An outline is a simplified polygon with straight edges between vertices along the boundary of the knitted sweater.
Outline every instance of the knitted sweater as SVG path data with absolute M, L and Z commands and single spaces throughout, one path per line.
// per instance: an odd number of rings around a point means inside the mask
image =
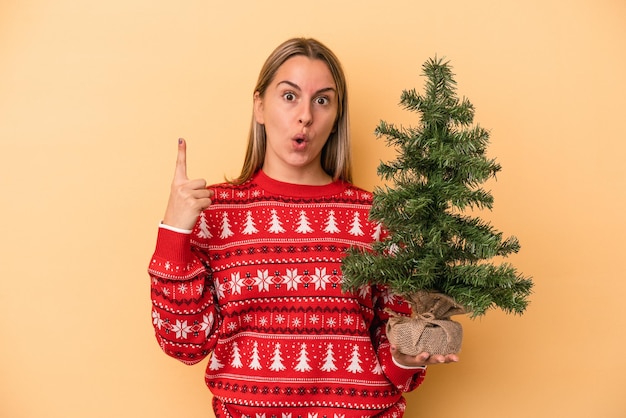
M 160 227 L 155 251 L 149 267 L 153 308 L 152 317 L 158 343 L 167 354 L 187 364 L 195 364 L 210 355 L 206 371 L 206 383 L 213 394 L 213 407 L 217 417 L 340 418 L 401 417 L 406 406 L 401 392 L 412 390 L 423 381 L 425 368 L 403 368 L 393 361 L 385 334 L 385 322 L 390 310 L 405 315 L 410 314 L 410 306 L 398 297 L 374 287 L 363 287 L 353 294 L 342 291 L 341 259 L 349 245 L 369 249 L 372 241 L 379 238 L 381 226 L 367 220 L 373 195 L 345 182 L 338 181 L 326 186 L 302 186 L 275 181 L 260 171 L 250 181 L 238 186 L 227 184 L 212 186 L 215 192 L 213 204 L 202 213 L 190 235 Z

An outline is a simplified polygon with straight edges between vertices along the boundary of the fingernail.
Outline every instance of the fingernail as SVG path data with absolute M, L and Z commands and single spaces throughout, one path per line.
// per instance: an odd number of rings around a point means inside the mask
M 183 142 L 183 138 L 178 138 L 178 143 L 180 146 Z

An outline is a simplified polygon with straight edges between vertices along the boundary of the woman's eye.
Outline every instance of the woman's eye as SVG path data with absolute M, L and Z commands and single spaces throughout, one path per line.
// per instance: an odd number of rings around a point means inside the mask
M 295 94 L 291 93 L 292 92 L 287 92 L 286 94 L 285 92 L 283 96 L 285 100 L 290 101 L 292 101 L 296 99 Z
M 327 97 L 321 96 L 323 97 L 319 97 L 316 99 L 316 103 L 321 105 L 325 105 L 330 103 L 330 101 L 328 97 Z

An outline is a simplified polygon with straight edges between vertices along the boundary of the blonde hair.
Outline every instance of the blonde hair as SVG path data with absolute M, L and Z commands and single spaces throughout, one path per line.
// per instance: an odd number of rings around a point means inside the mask
M 254 92 L 262 96 L 274 78 L 280 66 L 290 58 L 300 55 L 313 59 L 319 59 L 326 63 L 336 84 L 338 100 L 338 112 L 335 126 L 322 151 L 321 162 L 323 170 L 334 179 L 352 182 L 347 92 L 346 79 L 339 60 L 331 50 L 317 40 L 309 38 L 294 38 L 284 42 L 275 49 L 266 60 L 260 72 Z M 266 136 L 264 126 L 256 122 L 253 114 L 250 128 L 246 153 L 240 176 L 230 182 L 240 184 L 250 179 L 263 166 L 266 148 Z

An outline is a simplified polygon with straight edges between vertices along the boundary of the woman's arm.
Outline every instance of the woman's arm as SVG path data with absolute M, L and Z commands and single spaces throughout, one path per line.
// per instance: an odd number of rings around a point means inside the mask
M 219 321 L 219 311 L 215 301 L 213 283 L 206 258 L 206 254 L 191 246 L 189 233 L 175 231 L 162 226 L 159 230 L 156 247 L 148 269 L 151 280 L 152 318 L 157 340 L 165 353 L 187 364 L 197 363 L 207 356 L 215 346 Z
M 410 305 L 400 297 L 392 294 L 385 288 L 374 286 L 372 290 L 374 299 L 374 311 L 375 317 L 370 331 L 379 361 L 387 377 L 398 389 L 407 392 L 416 388 L 423 382 L 426 372 L 426 364 L 412 363 L 404 364 L 396 359 L 392 352 L 391 347 L 386 334 L 386 329 L 387 321 L 391 315 L 395 315 L 410 316 L 411 312 Z

